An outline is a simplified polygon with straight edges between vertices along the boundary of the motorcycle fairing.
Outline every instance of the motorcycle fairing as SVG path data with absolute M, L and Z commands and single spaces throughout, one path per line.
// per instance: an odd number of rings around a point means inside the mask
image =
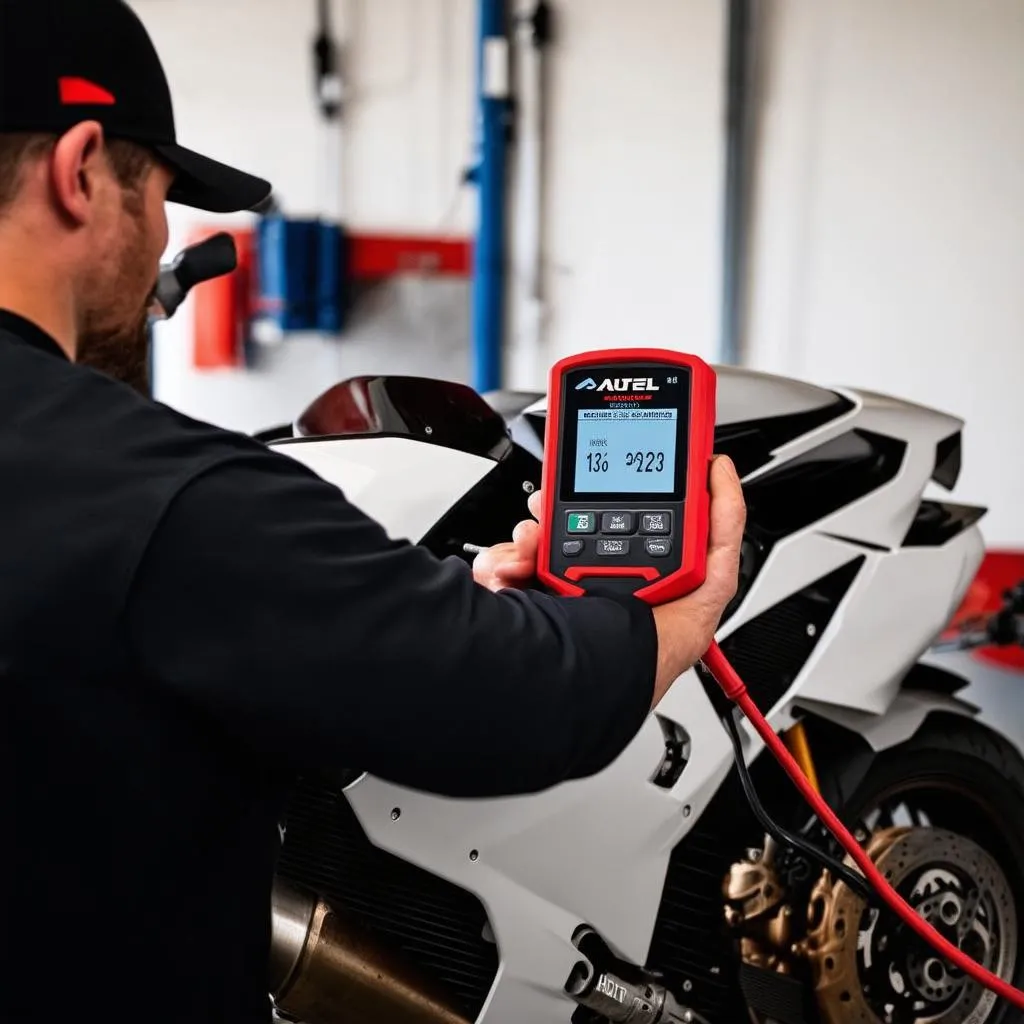
M 695 826 L 731 768 L 733 749 L 694 670 L 681 675 L 624 753 L 599 775 L 528 796 L 464 802 L 418 793 L 363 774 L 344 790 L 369 842 L 475 895 L 483 905 L 500 955 L 497 975 L 477 1019 L 482 1024 L 565 1024 L 574 1008 L 561 992 L 577 955 L 570 938 L 581 923 L 592 926 L 624 960 L 644 964 L 650 946 L 671 853 Z M 830 574 L 840 573 L 841 584 L 830 583 L 828 615 L 798 663 L 780 663 L 767 711 L 776 730 L 792 725 L 806 704 L 862 729 L 878 744 L 899 741 L 902 723 L 918 726 L 931 707 L 960 706 L 947 695 L 900 696 L 901 681 L 957 606 L 982 558 L 983 544 L 977 524 L 964 519 L 958 532 L 927 546 L 906 543 L 937 467 L 937 451 L 963 427 L 959 419 L 863 390 L 830 391 L 749 371 L 719 369 L 719 427 L 775 419 L 770 450 L 745 475 L 745 488 L 756 494 L 801 458 L 813 476 L 836 460 L 815 455 L 853 444 L 842 467 L 861 481 L 838 500 L 824 501 L 812 522 L 790 519 L 761 539 L 764 556 L 718 635 L 722 645 L 801 594 L 817 594 Z M 419 540 L 498 465 L 494 460 L 407 437 L 326 440 L 278 446 L 333 481 L 396 536 Z M 661 718 L 687 739 L 687 763 L 673 786 L 664 789 L 653 781 L 666 750 Z M 761 747 L 747 732 L 747 760 L 754 760 Z M 521 414 L 542 421 L 543 401 Z M 886 448 L 885 472 L 868 474 Z M 888 732 L 871 727 L 893 712 Z M 765 650 L 765 663 L 779 652 Z

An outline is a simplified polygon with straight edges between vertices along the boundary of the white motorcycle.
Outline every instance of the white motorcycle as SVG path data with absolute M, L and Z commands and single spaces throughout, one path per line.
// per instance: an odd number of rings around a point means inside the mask
M 678 678 L 629 747 L 601 774 L 528 796 L 490 800 L 447 799 L 389 784 L 354 768 L 343 778 L 302 778 L 289 807 L 273 900 L 272 992 L 279 1017 L 311 1024 L 585 1024 L 589 1022 L 728 1024 L 1008 1024 L 1021 1018 L 923 944 L 873 896 L 764 750 L 699 669 Z M 1024 980 L 1019 931 L 1024 905 L 1024 720 L 936 657 L 937 641 L 983 559 L 982 510 L 925 497 L 930 488 L 954 488 L 961 464 L 961 420 L 865 390 L 824 388 L 743 370 L 719 368 L 716 451 L 732 456 L 743 479 L 748 512 L 739 591 L 723 618 L 717 640 L 772 726 L 884 875 L 918 913 L 969 956 L 1019 988 Z M 417 378 L 363 376 L 331 387 L 293 424 L 258 435 L 263 442 L 309 466 L 387 528 L 444 556 L 465 557 L 464 545 L 505 541 L 540 481 L 546 402 L 543 396 L 500 393 L 483 398 L 462 385 Z M 169 317 L 194 284 L 230 270 L 235 256 L 229 237 L 184 252 L 161 276 L 158 306 Z M 1024 642 L 1023 585 L 985 629 L 972 629 L 946 647 Z
M 447 799 L 393 785 L 354 769 L 344 778 L 304 778 L 294 793 L 286 822 L 274 900 L 273 994 L 280 1016 L 310 1024 L 381 1022 L 517 1024 L 709 1022 L 1007 1024 L 1014 1012 L 932 952 L 873 899 L 744 722 L 738 724 L 710 682 L 696 669 L 678 679 L 626 751 L 601 774 L 529 796 L 491 800 Z M 816 386 L 739 369 L 719 368 L 716 451 L 733 457 L 743 479 L 749 516 L 738 595 L 725 615 L 717 639 L 772 725 L 891 882 L 921 915 L 987 968 L 1020 986 L 1019 922 L 1024 904 L 1024 758 L 1011 732 L 964 698 L 965 679 L 922 658 L 951 618 L 982 559 L 981 510 L 925 497 L 927 488 L 953 488 L 960 470 L 962 422 L 950 416 L 871 392 Z M 327 390 L 292 426 L 266 433 L 264 442 L 309 466 L 389 530 L 445 556 L 465 557 L 464 545 L 506 540 L 539 482 L 546 403 L 542 395 L 478 395 L 461 385 L 416 378 L 362 377 Z

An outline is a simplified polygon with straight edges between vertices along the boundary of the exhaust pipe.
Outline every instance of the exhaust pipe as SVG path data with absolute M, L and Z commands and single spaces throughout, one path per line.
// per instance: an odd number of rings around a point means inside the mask
M 272 940 L 270 970 L 271 993 L 278 1010 L 303 1024 L 350 1024 L 354 1021 L 387 1021 L 391 1024 L 471 1024 L 448 999 L 420 980 L 395 955 L 312 894 L 276 880 L 272 897 Z

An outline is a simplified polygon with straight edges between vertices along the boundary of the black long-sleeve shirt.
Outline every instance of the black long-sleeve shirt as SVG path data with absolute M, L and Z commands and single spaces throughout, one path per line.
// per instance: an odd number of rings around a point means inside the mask
M 269 896 L 288 786 L 302 771 L 353 768 L 454 797 L 528 792 L 598 771 L 618 755 L 641 725 L 652 697 L 657 642 L 650 611 L 639 602 L 592 598 L 565 601 L 534 592 L 491 593 L 475 584 L 466 566 L 394 539 L 304 466 L 251 440 L 189 419 L 65 358 L 53 340 L 23 319 L 0 311 L 0 812 L 0 1002 L 3 1019 L 63 1022 L 95 1003 L 106 1021 L 265 1022 Z

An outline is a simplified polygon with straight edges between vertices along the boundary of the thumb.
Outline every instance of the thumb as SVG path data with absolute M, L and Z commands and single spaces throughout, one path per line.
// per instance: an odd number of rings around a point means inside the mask
M 709 595 L 727 603 L 735 593 L 738 585 L 741 549 L 746 520 L 746 509 L 741 484 L 734 465 L 728 457 L 721 456 L 713 460 L 710 476 L 710 490 L 711 494 L 706 586 Z

